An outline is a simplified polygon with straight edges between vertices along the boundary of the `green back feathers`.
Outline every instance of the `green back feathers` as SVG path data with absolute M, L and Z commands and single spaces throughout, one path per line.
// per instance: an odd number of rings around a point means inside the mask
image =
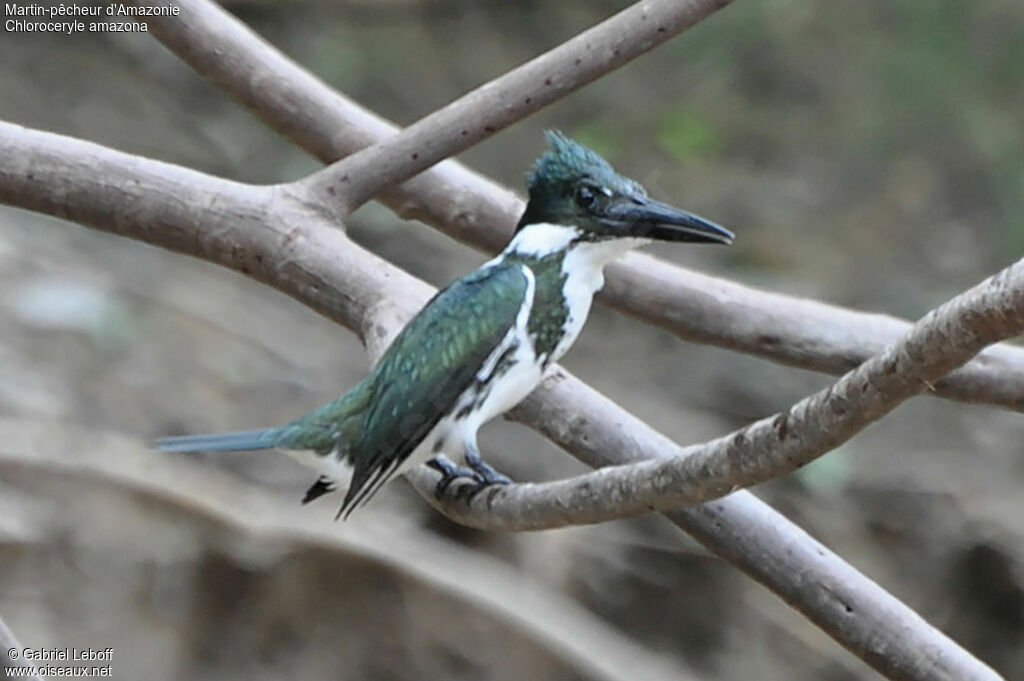
M 302 424 L 305 432 L 313 432 L 322 423 L 326 432 L 343 420 L 342 430 L 350 434 L 343 451 L 354 466 L 353 477 L 342 508 L 345 513 L 368 498 L 391 477 L 397 467 L 411 454 L 443 417 L 452 411 L 459 396 L 472 386 L 480 369 L 513 326 L 526 294 L 528 281 L 519 264 L 500 263 L 465 276 L 439 292 L 394 340 L 371 373 L 357 389 L 340 400 L 335 408 L 324 407 L 312 422 Z

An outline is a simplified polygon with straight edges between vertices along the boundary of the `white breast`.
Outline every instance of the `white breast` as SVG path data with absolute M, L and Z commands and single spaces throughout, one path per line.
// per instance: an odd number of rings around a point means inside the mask
M 567 318 L 563 327 L 564 334 L 552 354 L 552 362 L 560 359 L 572 346 L 582 329 L 588 316 L 594 294 L 604 286 L 603 268 L 607 263 L 631 249 L 647 241 L 639 239 L 615 239 L 617 240 L 578 243 L 571 248 L 563 261 L 562 270 L 567 276 L 564 290 L 568 312 Z
M 477 376 L 481 382 L 486 382 L 494 371 L 499 360 L 511 346 L 515 346 L 512 364 L 500 379 L 490 383 L 489 392 L 476 412 L 466 420 L 465 428 L 475 430 L 492 418 L 512 408 L 528 395 L 540 381 L 542 373 L 536 360 L 532 341 L 528 335 L 528 324 L 534 301 L 536 286 L 535 276 L 527 266 L 521 266 L 527 281 L 527 287 L 524 298 L 524 303 L 518 314 L 514 324 L 505 337 L 481 368 Z

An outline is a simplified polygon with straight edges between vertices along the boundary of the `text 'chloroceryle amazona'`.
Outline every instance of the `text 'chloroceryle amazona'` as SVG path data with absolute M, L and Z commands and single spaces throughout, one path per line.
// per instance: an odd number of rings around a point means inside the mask
M 486 422 L 516 405 L 538 385 L 546 368 L 565 354 L 582 330 L 595 292 L 603 286 L 603 266 L 628 250 L 653 240 L 730 244 L 732 232 L 689 213 L 651 199 L 640 184 L 615 172 L 601 156 L 558 132 L 547 135 L 551 149 L 541 156 L 528 178 L 529 202 L 512 238 L 500 255 L 440 291 L 400 332 L 369 375 L 345 395 L 282 426 L 243 432 L 163 438 L 156 445 L 164 451 L 217 451 L 283 448 L 320 474 L 305 496 L 304 503 L 342 486 L 348 486 L 339 516 L 368 501 L 389 479 L 418 464 L 427 463 L 442 473 L 438 495 L 458 476 L 475 479 L 474 491 L 510 480 L 480 459 L 476 432 Z M 465 462 L 459 467 L 448 457 Z

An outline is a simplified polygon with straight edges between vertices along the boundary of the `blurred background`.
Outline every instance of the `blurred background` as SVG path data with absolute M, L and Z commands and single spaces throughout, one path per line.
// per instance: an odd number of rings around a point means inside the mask
M 165 455 L 146 449 L 155 435 L 250 428 L 279 423 L 337 396 L 366 373 L 366 358 L 356 337 L 281 294 L 211 265 L 46 217 L 0 207 L 0 613 L 28 647 L 113 647 L 114 678 L 177 679 L 636 679 L 875 679 L 877 675 L 764 590 L 654 516 L 589 528 L 517 535 L 472 531 L 446 522 L 400 481 L 347 523 L 333 523 L 338 495 L 300 507 L 310 473 L 271 453 L 208 456 Z M 726 225 L 740 235 L 732 248 L 658 247 L 658 256 L 757 287 L 913 318 L 1022 256 L 1024 239 L 1024 6 L 1010 0 L 844 0 L 828 2 L 738 1 L 663 47 L 461 155 L 462 161 L 519 191 L 547 127 L 557 127 L 593 146 L 658 196 Z M 1017 413 L 919 398 L 797 474 L 753 490 L 1009 678 L 1024 678 L 1024 419 Z M 144 35 L 3 34 L 0 44 L 0 118 L 248 182 L 295 180 L 319 167 Z M 402 125 L 613 14 L 628 3 L 471 2 L 467 0 L 232 2 L 228 7 L 273 44 L 349 96 Z M 714 348 L 694 346 L 598 306 L 566 366 L 681 443 L 700 442 L 783 408 L 831 379 Z M 375 203 L 359 211 L 350 227 L 355 239 L 421 278 L 440 286 L 486 258 L 421 224 L 403 222 Z M 582 467 L 523 426 L 496 422 L 483 431 L 484 456 L 519 481 L 572 475 Z

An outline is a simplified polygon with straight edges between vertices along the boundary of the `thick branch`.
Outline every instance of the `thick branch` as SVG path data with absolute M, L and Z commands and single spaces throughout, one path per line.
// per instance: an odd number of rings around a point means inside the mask
M 262 280 L 360 333 L 374 357 L 430 293 L 428 286 L 351 243 L 309 202 L 283 188 L 254 188 L 112 151 L 93 144 L 0 123 L 0 201 L 56 215 L 217 262 Z M 994 679 L 998 676 L 838 557 L 808 539 L 800 529 L 747 493 L 736 493 L 713 503 L 670 513 L 670 519 L 787 600 L 845 646 L 892 679 Z M 672 451 L 670 441 L 568 374 L 563 379 L 541 387 L 517 410 L 517 415 L 587 462 L 600 465 L 620 463 Z
M 259 116 L 274 129 L 327 164 L 395 134 L 399 128 L 343 96 L 278 51 L 219 6 L 207 0 L 179 0 L 180 17 L 148 17 L 149 29 L 171 50 L 201 74 Z M 397 187 L 385 189 L 382 199 L 401 216 L 444 225 L 465 242 L 482 244 L 486 251 L 500 250 L 522 210 L 522 202 L 510 191 L 453 161 L 446 161 Z
M 232 182 L 169 164 L 125 154 L 92 143 L 0 122 L 0 202 L 52 215 L 213 262 L 252 277 L 293 296 L 328 317 L 358 331 L 366 339 L 379 338 L 378 330 L 361 326 L 370 320 L 366 310 L 379 305 L 374 314 L 406 319 L 422 305 L 428 287 L 402 272 L 414 295 L 383 300 L 378 291 L 389 289 L 398 270 L 382 261 L 368 262 L 340 228 L 328 220 L 320 209 L 281 187 L 259 187 Z
M 909 322 L 886 315 L 863 313 L 817 302 L 761 291 L 672 265 L 636 252 L 609 266 L 600 302 L 673 332 L 684 340 L 707 343 L 770 359 L 789 365 L 837 374 L 853 369 L 903 336 L 911 328 Z M 281 54 L 222 9 L 206 0 L 181 0 L 182 16 L 169 18 L 151 17 L 149 25 L 159 39 L 198 71 L 257 114 L 273 128 L 325 162 L 331 162 L 395 135 L 399 128 L 349 100 Z M 453 161 L 447 161 L 396 187 L 387 188 L 380 198 L 402 217 L 422 220 L 464 242 L 490 253 L 502 248 L 524 207 L 511 191 Z M 991 348 L 936 383 L 934 394 L 948 399 L 991 404 L 1024 412 L 1024 349 L 1004 345 Z

